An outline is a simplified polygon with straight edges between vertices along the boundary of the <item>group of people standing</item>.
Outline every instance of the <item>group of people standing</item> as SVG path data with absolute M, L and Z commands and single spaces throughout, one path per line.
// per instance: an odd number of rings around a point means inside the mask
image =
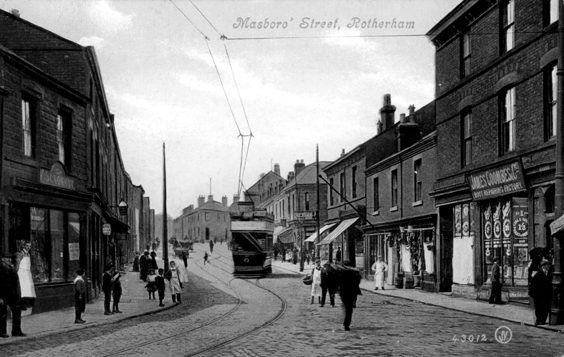
M 156 259 L 156 254 L 153 250 L 150 254 L 147 249 L 142 256 L 137 259 L 138 263 L 134 262 L 134 272 L 137 265 L 139 269 L 139 278 L 148 284 L 145 286 L 150 299 L 155 299 L 155 292 L 158 292 L 159 300 L 159 307 L 165 306 L 163 302 L 167 288 L 171 296 L 173 303 L 181 303 L 181 295 L 182 283 L 187 281 L 186 275 L 181 272 L 180 268 L 175 261 L 170 261 L 168 269 L 159 268 Z M 184 264 L 185 271 L 188 265 L 188 256 L 183 252 L 181 257 Z
M 352 319 L 353 310 L 356 306 L 357 296 L 361 295 L 360 284 L 361 276 L 360 271 L 350 266 L 348 261 L 343 264 L 334 264 L 327 262 L 322 267 L 319 259 L 314 263 L 316 264 L 311 273 L 313 281 L 311 289 L 311 304 L 315 304 L 315 298 L 322 308 L 325 304 L 328 292 L 331 306 L 335 307 L 335 295 L 338 290 L 342 302 L 345 314 L 343 325 L 345 331 L 349 331 Z

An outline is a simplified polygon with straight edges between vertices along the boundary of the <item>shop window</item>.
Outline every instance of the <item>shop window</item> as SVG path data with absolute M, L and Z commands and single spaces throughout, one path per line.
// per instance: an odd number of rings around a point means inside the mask
M 515 0 L 507 0 L 501 4 L 501 44 L 500 48 L 502 54 L 509 51 L 514 48 L 515 40 L 515 20 L 514 16 L 515 12 Z
M 39 283 L 68 281 L 74 279 L 74 273 L 80 266 L 80 236 L 81 232 L 80 215 L 72 212 L 34 207 L 24 207 L 21 212 L 29 216 L 29 234 L 31 245 L 31 269 L 34 282 Z
M 543 3 L 543 22 L 544 26 L 547 26 L 557 21 L 559 17 L 559 10 L 558 6 L 559 0 L 544 0 Z
M 21 111 L 22 117 L 23 152 L 26 157 L 35 157 L 36 136 L 36 100 L 29 96 L 22 95 Z
M 471 164 L 472 160 L 472 116 L 470 110 L 465 110 L 462 115 L 462 142 L 461 149 L 462 167 L 466 167 L 467 165 Z
M 557 127 L 556 123 L 557 117 L 557 84 L 556 65 L 552 65 L 544 71 L 544 112 L 545 134 L 545 140 L 548 140 L 556 136 L 556 131 Z
M 515 87 L 505 90 L 500 97 L 500 103 L 501 137 L 500 136 L 501 151 L 502 155 L 515 150 L 516 146 L 516 100 Z
M 461 73 L 460 77 L 463 78 L 469 75 L 470 73 L 471 46 L 470 38 L 470 34 L 469 30 L 465 31 L 461 37 L 461 54 L 460 65 Z

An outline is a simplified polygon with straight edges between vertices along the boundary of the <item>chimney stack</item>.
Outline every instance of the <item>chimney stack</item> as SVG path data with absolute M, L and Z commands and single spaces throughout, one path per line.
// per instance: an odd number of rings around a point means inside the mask
M 345 152 L 346 153 L 344 148 L 343 147 L 340 157 L 341 157 L 345 156 Z
M 403 112 L 400 116 L 400 122 L 397 128 L 397 134 L 398 150 L 400 151 L 412 145 L 421 139 L 421 135 L 419 126 L 415 119 L 416 115 L 415 112 L 415 108 L 412 104 L 409 108 L 409 115 L 408 119 Z
M 383 106 L 380 110 L 381 120 L 383 126 L 382 131 L 386 131 L 393 126 L 395 121 L 394 117 L 396 108 L 395 106 L 391 104 L 391 94 L 384 94 Z
M 207 200 L 207 202 L 212 202 L 213 200 L 213 195 L 208 195 Z
M 295 178 L 296 177 L 297 177 L 301 171 L 305 168 L 305 164 L 304 164 L 303 160 L 296 160 L 296 162 L 294 165 Z
M 205 196 L 201 195 L 198 198 L 198 207 L 200 207 L 204 205 L 205 201 Z
M 222 205 L 225 207 L 229 206 L 228 205 L 228 200 L 227 196 L 222 196 Z
M 20 11 L 17 9 L 11 9 L 11 14 L 19 18 L 20 18 Z
M 234 194 L 233 197 L 233 204 L 238 203 L 240 199 L 240 198 L 239 194 Z
M 278 175 L 280 176 L 280 166 L 277 162 L 275 165 L 274 163 L 274 172 Z
M 294 172 L 292 171 L 291 170 L 288 174 L 287 179 L 288 182 L 293 180 L 295 176 Z

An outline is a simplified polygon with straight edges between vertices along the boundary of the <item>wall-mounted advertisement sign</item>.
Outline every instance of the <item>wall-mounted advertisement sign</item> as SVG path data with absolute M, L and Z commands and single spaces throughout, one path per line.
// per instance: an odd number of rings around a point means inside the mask
M 522 168 L 520 161 L 516 161 L 510 163 L 470 175 L 469 178 L 469 182 L 474 201 L 475 200 L 485 200 L 527 190 L 526 189 Z

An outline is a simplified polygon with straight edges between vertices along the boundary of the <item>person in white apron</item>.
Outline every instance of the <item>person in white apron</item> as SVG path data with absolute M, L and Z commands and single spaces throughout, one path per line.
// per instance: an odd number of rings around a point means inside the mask
M 374 289 L 375 290 L 381 289 L 384 290 L 384 283 L 385 273 L 387 270 L 387 266 L 382 260 L 382 258 L 379 254 L 377 261 L 373 264 L 371 268 L 375 272 L 374 279 L 375 284 Z
M 320 261 L 316 259 L 316 265 L 314 269 L 313 267 L 312 274 L 313 281 L 311 291 L 311 304 L 313 304 L 315 300 L 316 295 L 318 299 L 318 303 L 321 303 L 321 268 Z
M 31 243 L 26 241 L 21 251 L 17 255 L 17 271 L 20 285 L 21 297 L 21 306 L 22 310 L 33 307 L 36 296 L 36 294 L 31 271 L 31 261 L 30 257 Z

